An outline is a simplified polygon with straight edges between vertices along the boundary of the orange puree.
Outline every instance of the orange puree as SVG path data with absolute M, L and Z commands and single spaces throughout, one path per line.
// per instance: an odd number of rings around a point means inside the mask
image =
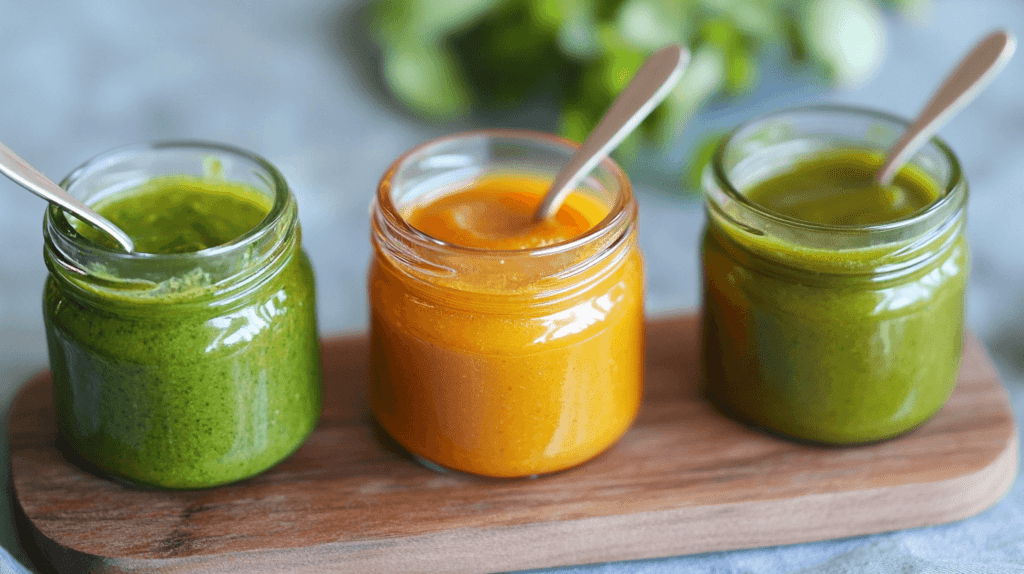
M 426 205 L 414 207 L 402 215 L 414 227 L 430 236 L 454 245 L 484 249 L 509 250 L 540 247 L 569 240 L 586 232 L 607 215 L 608 208 L 581 194 L 571 195 L 554 217 L 536 223 L 532 221 L 533 214 L 551 182 L 546 180 L 504 177 L 498 178 L 493 177 L 480 181 L 470 189 L 446 195 Z
M 398 227 L 385 234 L 385 223 L 375 214 L 374 241 L 376 252 L 369 279 L 371 307 L 371 404 L 378 421 L 403 446 L 416 455 L 446 467 L 487 476 L 514 477 L 558 471 L 582 463 L 608 448 L 626 431 L 639 409 L 642 391 L 643 329 L 643 262 L 636 242 L 635 205 L 630 195 L 618 206 L 578 192 L 571 195 L 553 220 L 533 225 L 531 216 L 550 181 L 504 175 L 481 180 L 472 186 L 401 209 L 401 217 L 421 232 L 446 243 L 442 246 Z

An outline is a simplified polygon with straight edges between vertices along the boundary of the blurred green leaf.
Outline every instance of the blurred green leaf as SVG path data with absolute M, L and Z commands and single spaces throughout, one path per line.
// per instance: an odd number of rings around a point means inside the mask
M 577 142 L 582 143 L 588 134 L 591 126 L 595 120 L 591 115 L 585 106 L 571 104 L 567 104 L 560 113 L 558 130 L 560 134 L 569 139 Z
M 620 49 L 607 54 L 601 64 L 603 85 L 606 93 L 613 99 L 615 94 L 619 93 L 629 82 L 644 60 L 646 53 L 633 49 Z
M 765 41 L 780 33 L 778 25 L 778 14 L 796 2 L 765 0 L 703 0 L 701 3 L 707 12 L 717 17 L 726 18 L 731 21 L 732 25 L 745 36 Z
M 700 107 L 715 94 L 725 79 L 727 62 L 725 56 L 719 47 L 711 44 L 706 44 L 695 51 L 691 56 L 690 62 L 680 81 L 666 99 L 674 113 L 667 120 L 671 125 L 670 129 L 678 129 L 679 122 L 685 121 Z
M 693 190 L 698 190 L 702 188 L 702 180 L 704 171 L 710 162 L 714 154 L 726 133 L 724 132 L 718 132 L 704 137 L 692 153 L 687 168 L 683 183 L 686 189 Z
M 567 5 L 557 30 L 558 46 L 567 57 L 579 60 L 588 60 L 600 55 L 600 47 L 597 30 L 598 24 L 592 1 L 587 0 L 579 0 L 572 2 L 563 2 Z
M 862 83 L 880 66 L 885 49 L 886 37 L 883 16 L 877 7 L 865 0 L 813 0 L 807 5 L 801 24 L 805 45 L 810 56 L 820 64 L 825 72 L 831 76 L 837 85 L 846 86 Z
M 468 91 L 452 56 L 444 49 L 404 44 L 399 44 L 390 47 L 385 53 L 384 61 L 385 77 L 389 87 L 406 105 L 421 115 L 437 119 L 451 118 L 465 113 L 470 109 L 471 100 Z
M 442 119 L 466 114 L 474 106 L 515 107 L 542 90 L 561 101 L 557 130 L 570 139 L 582 141 L 649 53 L 668 43 L 679 42 L 692 48 L 691 61 L 679 84 L 662 104 L 620 148 L 615 156 L 627 162 L 650 144 L 660 146 L 671 142 L 694 114 L 712 98 L 742 94 L 757 84 L 762 54 L 768 47 L 785 48 L 795 65 L 813 67 L 822 77 L 840 86 L 865 81 L 877 66 L 886 47 L 883 8 L 911 15 L 928 0 L 374 0 L 370 29 L 384 53 L 384 75 L 391 90 L 408 108 L 428 118 Z
M 567 3 L 563 0 L 536 0 L 529 3 L 530 14 L 537 28 L 553 34 L 557 30 L 568 16 Z
M 437 44 L 449 33 L 467 26 L 484 14 L 501 6 L 505 0 L 384 0 L 378 2 L 371 18 L 371 27 L 381 41 L 392 43 L 408 43 Z
M 757 75 L 757 71 L 754 56 L 742 48 L 735 48 L 728 54 L 727 65 L 726 81 L 725 83 L 724 90 L 734 95 L 743 93 L 750 89 L 756 81 Z
M 681 41 L 686 36 L 685 3 L 677 0 L 627 0 L 619 9 L 616 15 L 616 31 L 623 41 L 644 53 L 652 52 L 665 45 Z
M 531 0 L 512 0 L 501 5 L 501 9 L 488 14 L 469 29 L 451 36 L 449 42 L 458 57 L 476 100 L 484 105 L 505 107 L 521 103 L 533 89 L 554 78 L 564 82 L 571 80 L 574 72 L 567 58 L 553 56 L 560 53 L 555 35 L 539 26 L 531 9 Z

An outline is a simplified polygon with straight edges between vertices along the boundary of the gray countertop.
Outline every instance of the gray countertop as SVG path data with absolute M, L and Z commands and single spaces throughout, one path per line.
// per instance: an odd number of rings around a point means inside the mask
M 59 178 L 95 154 L 128 142 L 179 138 L 224 141 L 264 155 L 282 171 L 297 195 L 306 246 L 317 273 L 320 322 L 324 332 L 364 329 L 367 317 L 364 279 L 369 257 L 367 206 L 381 172 L 401 152 L 426 138 L 498 121 L 507 126 L 542 128 L 548 117 L 543 109 L 521 116 L 444 125 L 427 125 L 405 114 L 384 95 L 372 70 L 364 37 L 353 20 L 357 7 L 322 0 L 165 2 L 29 2 L 0 0 L 0 140 L 52 177 Z M 960 158 L 971 185 L 968 232 L 974 255 L 967 318 L 996 359 L 1018 415 L 1024 411 L 1024 266 L 1020 233 L 1024 217 L 1024 56 L 1018 55 L 997 81 L 940 133 Z M 566 572 L 675 572 L 693 569 L 718 572 L 1024 572 L 1024 487 L 1019 479 L 1003 501 L 973 518 L 947 525 L 866 537 L 793 546 L 570 568 Z M 887 57 L 880 72 L 864 87 L 832 92 L 769 69 L 759 89 L 750 96 L 704 112 L 688 125 L 678 151 L 658 161 L 681 161 L 686 142 L 769 110 L 798 103 L 832 101 L 868 106 L 907 116 L 914 115 L 947 70 L 978 37 L 999 26 L 1024 33 L 1024 3 L 1008 0 L 938 0 L 914 20 L 890 22 Z M 5 430 L 9 403 L 21 383 L 47 363 L 40 305 L 46 270 L 42 261 L 42 201 L 4 179 L 0 183 L 0 405 Z M 641 245 L 648 261 L 648 312 L 692 309 L 699 301 L 697 242 L 704 216 L 697 200 L 655 177 L 636 180 L 641 210 Z M 0 501 L 0 546 L 24 561 L 16 542 L 8 499 Z M 10 491 L 6 430 L 0 440 L 0 477 L 6 493 Z

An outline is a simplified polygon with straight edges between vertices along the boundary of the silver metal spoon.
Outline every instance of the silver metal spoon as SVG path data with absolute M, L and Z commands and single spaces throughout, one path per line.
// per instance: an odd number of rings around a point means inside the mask
M 673 44 L 657 51 L 648 58 L 612 104 L 600 121 L 568 163 L 557 175 L 534 214 L 534 221 L 541 221 L 552 216 L 557 212 L 565 198 L 577 185 L 591 171 L 664 100 L 678 81 L 689 59 L 689 53 L 684 47 Z
M 97 213 L 67 192 L 0 142 L 0 172 L 19 185 L 46 200 L 66 210 L 85 222 L 109 235 L 128 253 L 134 252 L 134 244 L 129 236 L 107 219 Z
M 882 186 L 891 185 L 895 175 L 912 154 L 934 134 L 942 125 L 974 99 L 981 91 L 1003 68 L 1015 51 L 1016 41 L 1012 34 L 1000 30 L 990 34 L 978 43 L 948 76 L 913 122 L 890 149 L 884 162 L 875 175 L 875 182 Z

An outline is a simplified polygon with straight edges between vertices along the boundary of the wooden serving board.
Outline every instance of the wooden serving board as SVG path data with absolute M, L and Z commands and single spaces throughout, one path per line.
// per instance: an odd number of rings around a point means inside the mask
M 988 357 L 976 338 L 968 335 L 959 384 L 947 405 L 925 425 L 895 440 L 863 447 L 829 448 L 800 444 L 770 436 L 720 416 L 702 400 L 697 381 L 698 318 L 675 316 L 649 320 L 645 402 L 636 424 L 611 450 L 578 468 L 537 479 L 501 480 L 430 471 L 411 460 L 370 421 L 367 393 L 367 341 L 363 335 L 324 339 L 325 405 L 321 422 L 307 442 L 293 456 L 263 475 L 234 485 L 202 491 L 172 492 L 137 490 L 92 475 L 67 462 L 57 447 L 50 376 L 44 371 L 25 384 L 10 413 L 10 453 L 14 492 L 26 545 L 57 571 L 243 572 L 483 572 L 643 558 L 804 542 L 947 522 L 973 515 L 997 501 L 1013 482 L 1017 463 L 1017 436 L 1008 398 Z

